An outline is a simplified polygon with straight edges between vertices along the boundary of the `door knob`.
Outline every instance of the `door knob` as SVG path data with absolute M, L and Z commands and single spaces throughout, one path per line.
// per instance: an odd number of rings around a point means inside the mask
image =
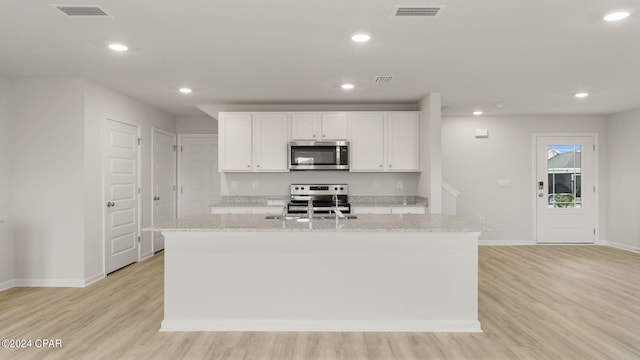
M 543 193 L 539 193 L 538 196 L 539 197 L 541 198 L 545 196 L 544 195 Z
M 111 207 L 115 206 L 115 203 L 110 201 L 107 203 L 107 207 Z

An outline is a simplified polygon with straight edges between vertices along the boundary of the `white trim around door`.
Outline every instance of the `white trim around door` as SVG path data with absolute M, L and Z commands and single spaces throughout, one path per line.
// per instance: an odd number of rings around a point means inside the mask
M 538 244 L 565 243 L 600 244 L 599 237 L 599 171 L 598 156 L 599 146 L 597 133 L 533 133 L 532 138 L 532 144 L 531 161 L 532 165 L 531 198 L 533 229 L 533 241 Z M 577 173 L 572 176 L 573 186 L 573 191 L 566 192 L 567 198 L 574 197 L 575 206 L 566 205 L 566 210 L 560 203 L 556 206 L 541 206 L 553 202 L 548 198 L 554 196 L 554 201 L 563 201 L 555 198 L 556 190 L 549 191 L 548 169 L 549 151 L 556 151 L 546 146 L 544 155 L 541 146 L 550 142 L 561 149 L 564 144 L 577 144 L 575 148 L 584 153 L 578 155 L 580 166 L 575 166 Z M 556 217 L 554 224 L 562 223 L 557 232 L 550 232 L 548 227 L 550 223 L 543 218 L 543 207 L 549 207 L 549 211 Z M 575 217 L 581 215 L 586 215 L 584 225 L 577 226 Z M 557 185 L 554 180 L 553 189 Z
M 156 220 L 158 202 L 162 201 L 161 205 L 167 207 L 165 210 L 168 211 L 168 218 L 175 219 L 177 212 L 177 135 L 172 132 L 153 127 L 151 128 L 151 162 L 152 166 L 150 184 L 152 198 L 150 200 L 151 214 L 152 224 L 155 224 Z M 156 157 L 157 145 L 156 143 L 161 135 L 170 139 L 170 144 L 162 144 L 172 147 L 166 151 L 170 151 L 172 155 L 171 163 L 168 169 L 170 173 L 171 184 L 164 184 L 163 189 L 158 189 L 158 184 L 156 184 L 156 173 L 161 170 L 157 168 L 159 164 L 156 164 L 157 156 Z M 164 242 L 161 234 L 153 232 L 152 237 L 151 253 L 147 254 L 143 254 L 141 258 L 151 257 L 154 253 L 164 249 Z M 169 199 L 165 200 L 164 196 L 169 196 Z

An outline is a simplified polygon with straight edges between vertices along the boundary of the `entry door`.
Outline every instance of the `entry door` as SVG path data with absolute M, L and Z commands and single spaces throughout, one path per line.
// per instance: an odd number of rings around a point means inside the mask
M 568 137 L 560 136 L 538 136 L 536 142 L 536 201 L 537 243 L 594 243 L 596 223 L 595 198 L 595 155 L 594 138 L 587 136 Z
M 138 261 L 139 212 L 138 191 L 139 181 L 139 127 L 107 119 L 105 127 L 105 238 L 106 273 L 109 273 L 134 262 Z
M 154 129 L 152 138 L 153 154 L 153 225 L 174 219 L 176 214 L 176 134 Z M 153 251 L 156 252 L 164 249 L 164 238 L 160 232 L 154 232 L 153 241 Z
M 182 135 L 180 138 L 180 152 L 179 156 L 180 168 L 179 180 L 180 190 L 179 196 L 180 202 L 179 216 L 187 216 L 193 214 L 206 214 L 211 212 L 209 205 L 220 199 L 220 174 L 218 168 L 218 143 L 216 135 L 202 135 L 198 136 Z

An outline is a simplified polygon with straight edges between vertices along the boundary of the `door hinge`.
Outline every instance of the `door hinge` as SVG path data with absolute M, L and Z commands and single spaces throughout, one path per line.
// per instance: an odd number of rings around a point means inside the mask
M 596 234 L 596 230 L 594 227 L 593 232 L 594 236 Z
M 137 193 L 140 194 L 141 193 L 141 189 L 139 186 L 137 189 Z
M 173 151 L 176 152 L 177 150 L 177 146 L 175 145 L 171 146 L 173 147 Z
M 141 237 L 139 235 L 138 237 L 138 243 L 142 242 L 141 241 Z
M 593 148 L 594 152 L 596 150 L 596 146 L 594 143 Z
M 183 145 L 180 146 L 180 151 L 183 152 Z
M 138 138 L 137 141 L 138 145 L 141 145 L 142 138 Z
M 596 190 L 596 188 L 594 185 L 593 187 L 593 191 L 595 194 Z
M 181 194 L 183 193 L 183 188 L 182 186 L 180 190 Z
M 176 187 L 174 184 L 172 187 L 173 192 L 174 191 L 176 191 Z

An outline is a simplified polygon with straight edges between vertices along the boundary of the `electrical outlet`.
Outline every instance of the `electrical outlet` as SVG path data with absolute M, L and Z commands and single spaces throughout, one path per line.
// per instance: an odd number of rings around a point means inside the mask
M 403 182 L 401 181 L 397 181 L 397 188 L 399 189 L 403 189 Z

